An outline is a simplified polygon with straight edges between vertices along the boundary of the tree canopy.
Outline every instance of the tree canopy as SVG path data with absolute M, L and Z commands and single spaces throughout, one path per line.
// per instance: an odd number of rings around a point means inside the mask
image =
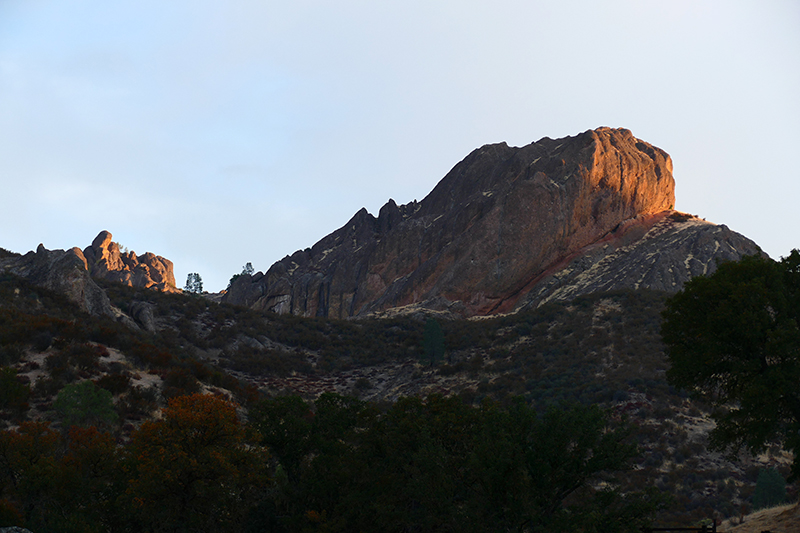
M 187 280 L 183 290 L 190 293 L 195 294 L 201 294 L 203 291 L 203 284 L 201 276 L 197 273 L 189 273 L 187 276 Z
M 748 256 L 738 262 L 722 263 L 713 275 L 691 279 L 680 292 L 668 300 L 663 316 L 662 333 L 671 365 L 667 375 L 673 385 L 697 393 L 718 408 L 714 415 L 717 425 L 711 435 L 713 445 L 719 449 L 747 449 L 757 453 L 774 441 L 782 441 L 786 449 L 794 451 L 793 477 L 800 475 L 800 325 L 800 252 L 796 250 L 778 262 L 763 256 Z

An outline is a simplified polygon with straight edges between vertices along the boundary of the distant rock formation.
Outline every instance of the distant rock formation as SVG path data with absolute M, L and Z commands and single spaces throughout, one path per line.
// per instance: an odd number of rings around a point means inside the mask
M 41 243 L 35 252 L 29 252 L 24 255 L 7 256 L 0 259 L 0 271 L 6 271 L 25 279 L 34 284 L 63 294 L 81 308 L 91 314 L 117 316 L 104 290 L 94 283 L 90 276 L 85 258 L 80 249 L 76 247 L 69 250 L 47 250 Z
M 180 292 L 175 283 L 173 268 L 173 263 L 169 260 L 149 252 L 138 257 L 134 251 L 121 253 L 118 243 L 112 241 L 112 233 L 102 230 L 90 245 L 82 251 L 93 277 L 121 283 L 132 287 L 152 288 L 165 292 Z
M 92 278 L 100 278 L 136 287 L 149 288 L 170 292 L 180 292 L 175 286 L 172 262 L 162 257 L 147 253 L 138 258 L 134 252 L 120 253 L 118 244 L 111 241 L 111 234 L 103 230 L 88 248 L 82 251 L 76 247 L 69 250 L 47 250 L 41 243 L 36 251 L 21 255 L 8 253 L 0 255 L 0 272 L 8 272 L 21 277 L 36 285 L 50 289 L 63 294 L 87 312 L 97 315 L 108 315 L 126 321 L 130 320 L 111 304 L 104 290 L 97 285 Z M 143 307 L 134 315 L 146 329 L 152 329 L 152 312 Z
M 754 242 L 722 225 L 716 225 L 692 215 L 675 211 L 665 211 L 654 215 L 637 217 L 624 223 L 615 231 L 540 275 L 533 283 L 518 307 L 534 307 L 550 301 L 568 301 L 585 294 L 618 290 L 646 288 L 659 291 L 676 292 L 694 276 L 712 274 L 720 261 L 735 261 L 746 255 L 761 254 L 761 250 Z
M 241 275 L 232 285 L 222 301 L 281 313 L 342 318 L 360 316 L 403 306 L 422 307 L 468 316 L 499 313 L 588 292 L 630 286 L 678 290 L 688 276 L 713 270 L 717 258 L 735 258 L 758 251 L 757 245 L 723 227 L 691 221 L 672 211 L 675 203 L 671 159 L 666 152 L 636 138 L 628 130 L 601 128 L 558 140 L 546 138 L 519 149 L 503 144 L 488 145 L 476 150 L 453 168 L 423 201 L 398 206 L 392 199 L 382 207 L 377 218 L 362 209 L 347 224 L 308 249 L 299 251 L 274 264 L 265 274 Z M 632 253 L 639 242 L 652 251 Z

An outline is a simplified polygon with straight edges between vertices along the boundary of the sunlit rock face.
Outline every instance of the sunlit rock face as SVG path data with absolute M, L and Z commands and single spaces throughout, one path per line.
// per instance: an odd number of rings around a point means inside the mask
M 405 306 L 430 308 L 468 316 L 507 312 L 545 300 L 553 291 L 554 272 L 571 264 L 584 250 L 603 256 L 595 245 L 617 233 L 642 238 L 647 231 L 634 230 L 656 214 L 673 209 L 675 202 L 671 159 L 666 152 L 634 137 L 629 130 L 603 128 L 556 140 L 546 138 L 518 149 L 499 143 L 477 149 L 456 165 L 422 201 L 397 206 L 391 199 L 375 217 L 362 208 L 347 224 L 308 249 L 299 251 L 274 264 L 265 274 L 239 276 L 222 301 L 273 311 L 308 316 L 353 317 Z M 545 295 L 537 286 L 543 280 L 551 287 Z M 621 244 L 605 250 L 621 250 Z
M 169 260 L 148 252 L 139 257 L 133 251 L 121 253 L 118 243 L 112 241 L 112 234 L 107 231 L 102 231 L 94 240 L 92 244 L 82 251 L 92 276 L 136 287 L 151 288 L 167 292 L 181 292 L 176 288 L 173 269 L 173 263 Z
M 118 309 L 113 308 L 104 290 L 95 283 L 93 278 L 101 278 L 137 287 L 158 289 L 164 291 L 176 291 L 172 262 L 154 254 L 147 253 L 138 258 L 134 252 L 120 253 L 118 244 L 111 241 L 112 236 L 108 231 L 102 231 L 90 246 L 83 250 L 77 247 L 67 250 L 47 250 L 41 243 L 36 251 L 24 255 L 12 254 L 0 254 L 0 272 L 8 272 L 23 278 L 38 286 L 44 287 L 63 294 L 90 314 L 118 317 L 122 315 Z

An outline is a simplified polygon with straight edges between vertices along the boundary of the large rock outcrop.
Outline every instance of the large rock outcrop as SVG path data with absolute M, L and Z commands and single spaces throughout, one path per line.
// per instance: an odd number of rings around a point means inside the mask
M 311 247 L 278 261 L 264 274 L 239 276 L 222 301 L 279 312 L 309 316 L 352 317 L 403 306 L 418 305 L 452 311 L 468 316 L 506 312 L 553 298 L 567 280 L 556 273 L 567 266 L 577 273 L 576 261 L 586 254 L 584 273 L 614 251 L 624 264 L 628 248 L 654 228 L 657 222 L 679 224 L 672 211 L 675 202 L 671 160 L 666 152 L 634 137 L 629 130 L 602 128 L 558 140 L 546 138 L 519 149 L 501 143 L 478 148 L 452 169 L 423 201 L 398 206 L 392 199 L 382 207 L 377 218 L 362 209 L 347 224 Z M 691 269 L 708 271 L 720 256 L 717 252 L 696 255 L 693 262 L 682 255 L 686 250 L 679 245 L 672 256 L 639 264 L 668 268 L 667 261 L 689 262 Z M 734 258 L 759 249 L 745 238 L 747 248 L 726 253 L 725 258 Z M 680 234 L 679 241 L 698 230 L 715 225 L 690 224 Z M 684 278 L 676 276 L 658 286 L 676 289 Z M 582 283 L 582 292 L 618 285 Z M 647 276 L 637 271 L 640 286 L 649 286 Z
M 47 250 L 41 243 L 35 252 L 29 252 L 24 255 L 10 255 L 0 258 L 0 271 L 5 271 L 25 279 L 35 285 L 49 289 L 64 295 L 84 310 L 92 314 L 113 316 L 117 315 L 104 291 L 91 278 L 85 257 L 80 249 L 76 247 L 69 250 Z
M 118 244 L 111 241 L 111 234 L 104 230 L 95 239 L 92 245 L 83 250 L 77 247 L 67 250 L 47 250 L 41 243 L 35 251 L 22 255 L 7 253 L 0 255 L 0 272 L 8 272 L 23 278 L 34 284 L 63 294 L 90 314 L 111 316 L 128 321 L 121 311 L 112 306 L 104 290 L 95 283 L 93 278 L 101 278 L 137 287 L 150 288 L 165 291 L 176 291 L 172 262 L 162 257 L 147 253 L 138 258 L 134 252 L 120 253 Z M 148 310 L 143 308 L 134 315 L 146 328 L 150 330 L 151 315 L 148 323 Z
M 103 230 L 83 252 L 92 276 L 136 287 L 151 288 L 166 292 L 181 292 L 176 287 L 173 269 L 173 263 L 169 260 L 149 252 L 138 257 L 134 251 L 121 252 L 118 243 L 112 241 L 112 233 Z

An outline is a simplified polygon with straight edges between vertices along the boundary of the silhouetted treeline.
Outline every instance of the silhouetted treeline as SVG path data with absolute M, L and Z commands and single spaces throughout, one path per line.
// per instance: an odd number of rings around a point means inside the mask
M 485 402 L 481 407 L 470 407 L 457 398 L 405 398 L 385 409 L 350 397 L 325 393 L 312 405 L 293 395 L 263 400 L 251 407 L 247 424 L 241 421 L 235 405 L 217 396 L 195 394 L 173 398 L 157 419 L 144 422 L 123 445 L 94 427 L 74 427 L 59 432 L 41 422 L 23 422 L 18 428 L 0 432 L 0 525 L 20 525 L 37 532 L 358 531 L 576 531 L 609 533 L 638 530 L 657 506 L 657 499 L 645 494 L 620 494 L 615 488 L 613 473 L 626 468 L 636 451 L 626 427 L 610 422 L 598 408 L 579 406 L 540 414 L 521 401 L 507 406 Z

